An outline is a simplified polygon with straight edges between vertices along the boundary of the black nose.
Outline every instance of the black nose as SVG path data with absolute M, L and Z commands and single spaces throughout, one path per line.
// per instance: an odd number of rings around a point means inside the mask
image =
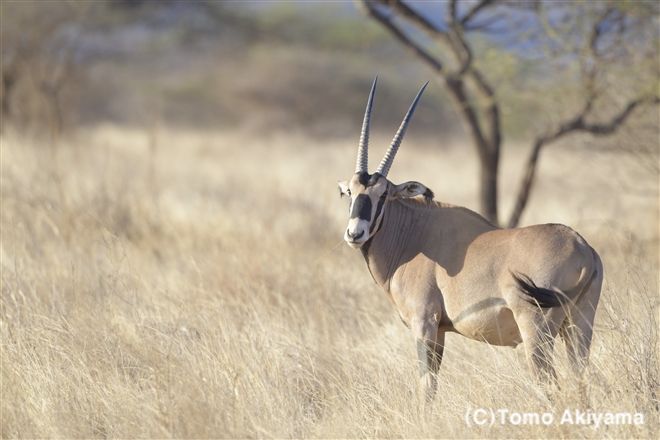
M 354 234 L 347 230 L 347 236 L 353 240 L 354 240 L 358 239 L 364 235 L 364 230 L 363 230 L 358 233 Z

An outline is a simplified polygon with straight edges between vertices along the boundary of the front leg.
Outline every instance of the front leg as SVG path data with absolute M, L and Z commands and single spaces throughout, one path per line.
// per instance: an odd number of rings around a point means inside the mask
M 435 396 L 437 387 L 437 375 L 442 359 L 444 347 L 445 332 L 438 332 L 438 322 L 434 319 L 426 319 L 418 322 L 413 321 L 412 328 L 417 344 L 417 350 L 420 372 L 420 386 L 427 403 L 433 402 Z

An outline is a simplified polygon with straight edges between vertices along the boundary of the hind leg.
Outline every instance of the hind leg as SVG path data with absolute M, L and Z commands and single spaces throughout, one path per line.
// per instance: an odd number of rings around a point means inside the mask
M 537 382 L 548 383 L 556 381 L 557 377 L 554 367 L 552 365 L 552 351 L 554 344 L 554 337 L 547 325 L 540 320 L 536 319 L 528 319 L 523 323 L 519 324 L 520 331 L 525 349 L 525 355 L 531 371 Z
M 588 364 L 588 360 L 593 331 L 593 324 L 602 286 L 602 275 L 600 275 L 594 281 L 581 299 L 575 304 L 571 308 L 560 329 L 560 334 L 566 346 L 570 363 L 576 375 L 581 375 Z M 602 265 L 598 273 L 602 274 Z
M 529 366 L 532 373 L 537 382 L 545 384 L 556 383 L 556 374 L 552 362 L 552 355 L 554 344 L 554 340 L 558 332 L 558 326 L 537 308 L 521 315 L 516 318 L 522 337 L 526 355 Z

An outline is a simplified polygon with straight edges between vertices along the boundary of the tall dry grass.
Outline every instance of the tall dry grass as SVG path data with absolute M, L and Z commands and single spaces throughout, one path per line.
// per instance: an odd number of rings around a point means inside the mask
M 372 281 L 360 254 L 340 243 L 347 210 L 333 183 L 352 174 L 356 142 L 318 142 L 294 134 L 255 139 L 243 134 L 169 132 L 147 133 L 103 126 L 50 146 L 36 140 L 4 134 L 2 141 L 2 353 L 2 437 L 152 437 L 165 438 L 270 437 L 653 438 L 659 433 L 660 381 L 658 361 L 658 199 L 634 190 L 657 191 L 657 181 L 640 174 L 626 157 L 565 148 L 547 151 L 525 223 L 559 221 L 577 228 L 602 255 L 606 268 L 606 282 L 596 323 L 591 370 L 582 386 L 569 375 L 561 345 L 556 352 L 562 390 L 551 401 L 530 379 L 522 349 L 498 348 L 450 334 L 440 375 L 438 398 L 427 411 L 417 395 L 417 368 L 412 338 L 387 300 Z M 440 142 L 406 140 L 390 176 L 394 182 L 417 178 L 435 190 L 439 199 L 475 207 L 475 162 L 467 147 L 439 148 Z M 465 411 L 478 408 L 555 414 L 554 424 L 466 426 Z M 643 413 L 644 425 L 582 426 L 558 423 L 564 410 Z M 509 155 L 503 173 L 503 192 L 510 195 L 523 157 Z M 386 140 L 372 139 L 374 157 Z

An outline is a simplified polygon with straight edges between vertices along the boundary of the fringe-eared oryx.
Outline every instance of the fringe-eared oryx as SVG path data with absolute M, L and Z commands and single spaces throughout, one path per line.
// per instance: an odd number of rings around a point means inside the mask
M 465 208 L 435 201 L 433 192 L 421 183 L 412 181 L 396 185 L 386 178 L 398 148 L 425 86 L 418 93 L 376 172 L 369 175 L 367 167 L 369 128 L 377 79 L 372 86 L 364 119 L 357 157 L 356 174 L 348 181 L 339 183 L 341 194 L 348 196 L 350 216 L 344 239 L 352 248 L 360 248 L 373 278 L 397 309 L 402 320 L 412 331 L 417 343 L 422 388 L 427 398 L 432 400 L 436 387 L 436 374 L 440 365 L 446 332 L 453 332 L 491 344 L 514 347 L 523 342 L 533 376 L 541 380 L 554 377 L 554 370 L 548 358 L 548 353 L 558 332 L 565 341 L 571 362 L 578 372 L 586 365 L 592 334 L 592 326 L 601 290 L 603 267 L 598 255 L 577 232 L 564 225 L 549 224 L 502 230 L 476 213 Z

